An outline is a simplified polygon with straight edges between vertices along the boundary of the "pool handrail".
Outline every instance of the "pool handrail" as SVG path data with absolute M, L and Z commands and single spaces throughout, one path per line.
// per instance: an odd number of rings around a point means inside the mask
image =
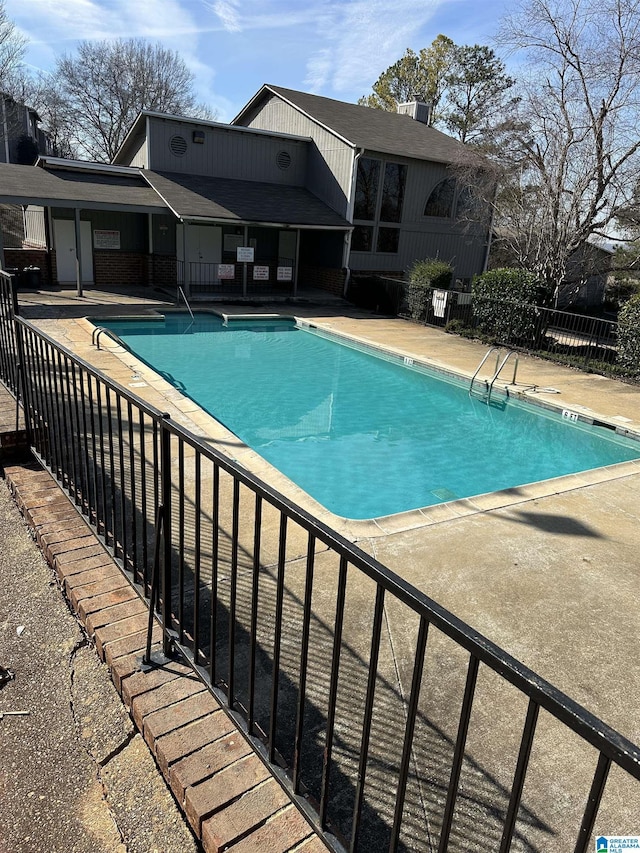
M 99 340 L 101 334 L 105 334 L 113 340 L 117 344 L 123 347 L 126 351 L 131 352 L 130 347 L 113 331 L 106 327 L 98 326 L 92 331 L 92 344 L 95 345 L 98 350 L 100 350 Z

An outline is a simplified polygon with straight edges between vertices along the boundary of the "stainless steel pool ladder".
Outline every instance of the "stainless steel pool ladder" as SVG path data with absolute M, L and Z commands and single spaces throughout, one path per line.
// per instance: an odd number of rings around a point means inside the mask
M 503 347 L 497 346 L 492 346 L 483 357 L 471 379 L 469 387 L 469 394 L 471 397 L 474 393 L 482 397 L 489 405 L 494 384 L 500 375 L 501 372 L 511 357 L 515 358 L 513 376 L 510 384 L 515 385 L 518 365 L 518 356 L 516 352 L 512 350 L 508 350 L 505 356 L 500 361 L 500 353 Z M 496 366 L 491 380 L 483 380 L 484 386 L 481 392 L 474 390 L 474 384 L 482 367 L 493 352 L 496 352 Z
M 177 303 L 179 306 L 180 299 L 180 295 L 181 295 L 191 317 L 192 321 L 194 321 L 194 315 L 191 308 L 184 291 L 182 287 L 178 285 L 178 296 Z
M 99 341 L 101 334 L 105 334 L 115 342 L 129 352 L 131 352 L 130 347 L 113 331 L 105 327 L 96 327 L 92 333 L 92 343 L 96 346 L 99 351 L 100 345 Z

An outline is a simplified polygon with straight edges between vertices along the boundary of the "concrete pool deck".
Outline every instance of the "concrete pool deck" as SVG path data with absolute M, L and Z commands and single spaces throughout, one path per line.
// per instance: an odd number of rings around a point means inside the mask
M 356 536 L 346 524 L 340 531 L 356 540 L 358 545 L 557 686 L 630 739 L 640 742 L 640 711 L 636 699 L 640 687 L 639 644 L 637 628 L 640 527 L 640 466 L 634 462 L 606 469 L 486 497 L 444 506 L 412 525 L 390 519 L 359 528 Z M 20 294 L 23 315 L 103 371 L 204 438 L 224 439 L 211 434 L 213 419 L 122 350 L 94 349 L 85 316 L 163 311 L 168 305 L 155 299 L 102 295 L 90 291 L 85 300 L 66 293 Z M 229 313 L 290 313 L 322 327 L 470 376 L 488 347 L 433 329 L 353 310 L 300 305 L 251 307 L 215 304 L 214 310 Z M 521 355 L 516 389 L 539 400 L 640 433 L 640 388 Z M 408 690 L 415 636 L 392 606 L 386 609 L 387 642 L 400 689 Z M 597 833 L 637 833 L 640 804 L 636 792 L 627 791 L 603 807 L 615 822 L 596 826 Z M 231 449 L 232 456 L 245 464 L 255 461 L 239 444 Z M 266 464 L 254 472 L 267 480 L 272 471 Z M 508 782 L 511 764 L 495 772 Z M 551 806 L 546 821 L 552 825 Z

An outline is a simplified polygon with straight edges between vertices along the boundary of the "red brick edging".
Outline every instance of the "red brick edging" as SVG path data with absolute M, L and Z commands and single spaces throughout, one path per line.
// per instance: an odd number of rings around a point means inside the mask
M 52 477 L 36 463 L 5 468 L 8 487 L 50 565 L 54 569 L 73 610 L 84 625 L 100 657 L 109 666 L 114 684 L 174 795 L 206 853 L 289 853 L 325 853 L 328 849 L 212 695 L 188 667 L 175 661 L 143 673 L 139 664 L 145 647 L 148 609 L 119 568 Z M 155 628 L 153 650 L 159 650 L 160 631 Z

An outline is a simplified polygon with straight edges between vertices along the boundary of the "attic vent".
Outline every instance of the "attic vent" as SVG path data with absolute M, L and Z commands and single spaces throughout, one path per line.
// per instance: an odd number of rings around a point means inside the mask
M 281 150 L 283 151 L 278 152 L 276 159 L 277 166 L 282 170 L 286 170 L 290 167 L 292 160 L 291 155 L 287 151 Z
M 171 137 L 169 143 L 169 147 L 172 153 L 177 156 L 182 156 L 186 153 L 187 149 L 187 143 L 183 136 L 175 135 Z

